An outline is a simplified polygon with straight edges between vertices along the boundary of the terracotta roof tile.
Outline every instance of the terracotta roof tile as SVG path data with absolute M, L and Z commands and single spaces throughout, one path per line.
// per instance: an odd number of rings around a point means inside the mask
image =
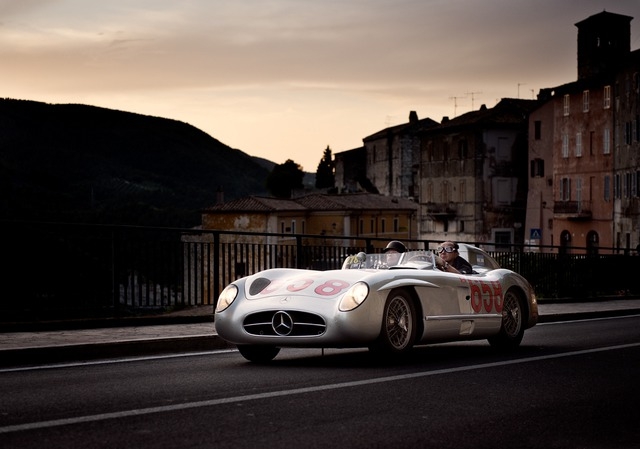
M 238 199 L 232 201 L 214 205 L 205 209 L 205 212 L 262 212 L 316 210 L 364 210 L 368 209 L 389 210 L 417 210 L 418 204 L 407 199 L 367 193 L 357 193 L 340 195 L 313 194 L 293 199 L 284 199 L 252 196 Z

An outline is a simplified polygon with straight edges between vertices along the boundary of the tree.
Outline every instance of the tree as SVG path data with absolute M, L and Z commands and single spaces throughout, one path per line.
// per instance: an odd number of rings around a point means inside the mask
M 319 163 L 317 169 L 316 176 L 315 187 L 320 189 L 325 188 L 333 188 L 335 184 L 335 164 L 332 158 L 332 151 L 328 145 L 324 152 L 323 157 Z
M 291 198 L 292 191 L 295 189 L 302 189 L 303 187 L 304 172 L 301 166 L 289 158 L 284 164 L 275 165 L 273 169 L 266 179 L 266 189 L 273 195 L 280 198 Z

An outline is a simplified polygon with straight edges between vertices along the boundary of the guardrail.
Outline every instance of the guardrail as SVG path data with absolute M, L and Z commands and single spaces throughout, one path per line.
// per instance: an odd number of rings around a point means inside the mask
M 205 305 L 214 306 L 219 293 L 229 282 L 246 275 L 273 267 L 293 267 L 322 270 L 339 268 L 346 256 L 362 250 L 379 251 L 389 239 L 342 236 L 326 236 L 279 234 L 101 225 L 0 221 L 0 228 L 5 239 L 3 250 L 5 270 L 1 271 L 0 322 L 83 319 L 101 317 L 119 317 Z M 628 273 L 636 273 L 640 265 L 640 257 L 612 251 L 599 255 L 567 254 L 567 249 L 509 246 L 507 251 L 499 251 L 492 245 L 486 245 L 489 251 L 503 267 L 519 272 L 532 283 L 538 296 L 544 298 L 579 298 L 634 295 L 640 293 L 640 287 Z M 427 240 L 405 242 L 411 249 L 434 249 L 440 242 Z

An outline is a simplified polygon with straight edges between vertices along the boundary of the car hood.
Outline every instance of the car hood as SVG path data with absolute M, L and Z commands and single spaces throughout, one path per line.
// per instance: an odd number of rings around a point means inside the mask
M 320 297 L 328 299 L 338 298 L 356 283 L 362 281 L 367 283 L 369 287 L 378 290 L 395 287 L 397 283 L 403 283 L 408 277 L 412 277 L 415 284 L 416 270 L 379 270 L 373 269 L 320 271 L 295 269 L 272 269 L 244 278 L 244 291 L 246 299 L 262 299 L 286 296 L 297 296 Z M 427 282 L 423 283 L 433 285 Z

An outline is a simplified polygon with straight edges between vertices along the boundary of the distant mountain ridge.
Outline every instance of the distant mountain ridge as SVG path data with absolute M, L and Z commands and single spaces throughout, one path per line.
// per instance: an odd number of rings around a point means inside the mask
M 0 218 L 158 226 L 194 227 L 200 224 L 200 210 L 216 203 L 220 192 L 228 200 L 251 195 L 266 195 L 265 180 L 274 164 L 265 159 L 253 157 L 239 150 L 231 148 L 197 128 L 179 121 L 79 104 L 50 104 L 26 100 L 0 99 Z

